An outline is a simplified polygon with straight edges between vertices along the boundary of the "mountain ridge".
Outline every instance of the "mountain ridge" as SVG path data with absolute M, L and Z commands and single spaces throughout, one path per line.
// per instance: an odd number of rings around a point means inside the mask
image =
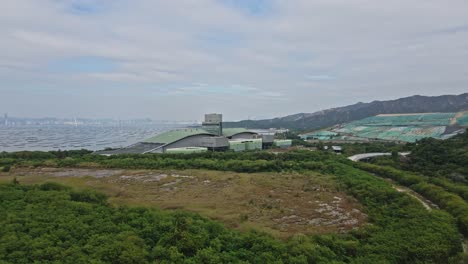
M 359 102 L 355 104 L 318 111 L 311 113 L 299 113 L 271 119 L 257 120 L 244 120 L 236 122 L 224 122 L 224 127 L 239 127 L 264 129 L 273 127 L 278 128 L 285 128 L 297 130 L 309 130 L 323 128 L 364 118 L 380 114 L 415 113 L 438 112 L 455 112 L 468 110 L 468 93 L 464 93 L 457 95 L 449 95 L 431 96 L 415 95 L 391 100 L 381 101 L 377 100 L 367 103 Z

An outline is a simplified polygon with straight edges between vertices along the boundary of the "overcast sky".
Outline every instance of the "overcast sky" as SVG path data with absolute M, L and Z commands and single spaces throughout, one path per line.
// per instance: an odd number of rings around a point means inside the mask
M 11 116 L 36 117 L 51 116 L 55 117 L 124 118 L 148 117 L 153 119 L 200 120 L 205 112 L 220 112 L 229 120 L 272 117 L 302 112 L 311 112 L 327 108 L 375 100 L 384 100 L 419 94 L 425 95 L 458 94 L 468 91 L 468 0 L 462 0 L 263 0 L 7 0 L 0 3 L 0 112 L 8 112 Z

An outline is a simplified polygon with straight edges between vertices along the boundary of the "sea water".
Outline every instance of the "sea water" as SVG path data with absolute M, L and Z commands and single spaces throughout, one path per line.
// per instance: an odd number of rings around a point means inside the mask
M 93 150 L 101 150 L 107 148 L 118 148 L 130 145 L 136 143 L 165 131 L 180 127 L 180 125 L 174 124 L 147 124 L 143 125 L 128 125 L 124 126 L 104 125 L 31 125 L 9 126 L 0 126 L 0 152 L 4 151 L 8 152 L 21 151 L 39 151 L 64 150 L 84 149 Z

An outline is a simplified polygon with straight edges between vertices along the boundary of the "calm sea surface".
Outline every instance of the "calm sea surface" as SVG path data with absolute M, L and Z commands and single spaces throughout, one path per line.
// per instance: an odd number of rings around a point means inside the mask
M 44 151 L 57 150 L 66 150 L 79 149 L 100 150 L 108 147 L 115 148 L 126 146 L 137 142 L 165 131 L 179 127 L 178 125 L 170 125 L 166 124 L 162 125 L 151 124 L 151 125 L 113 126 L 85 125 L 80 125 L 76 126 L 68 125 L 27 125 L 6 127 L 0 125 L 0 151 L 15 152 L 13 151 L 36 150 Z

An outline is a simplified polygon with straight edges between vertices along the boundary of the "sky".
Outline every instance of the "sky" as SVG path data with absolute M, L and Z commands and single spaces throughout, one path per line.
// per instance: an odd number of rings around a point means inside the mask
M 468 0 L 397 0 L 387 1 L 365 0 L 47 0 L 16 0 L 0 2 L 0 112 L 19 117 L 150 118 L 157 120 L 201 120 L 204 113 L 223 112 L 225 120 L 258 119 L 319 110 L 362 102 L 393 99 L 417 94 L 424 95 L 460 94 L 468 91 Z

